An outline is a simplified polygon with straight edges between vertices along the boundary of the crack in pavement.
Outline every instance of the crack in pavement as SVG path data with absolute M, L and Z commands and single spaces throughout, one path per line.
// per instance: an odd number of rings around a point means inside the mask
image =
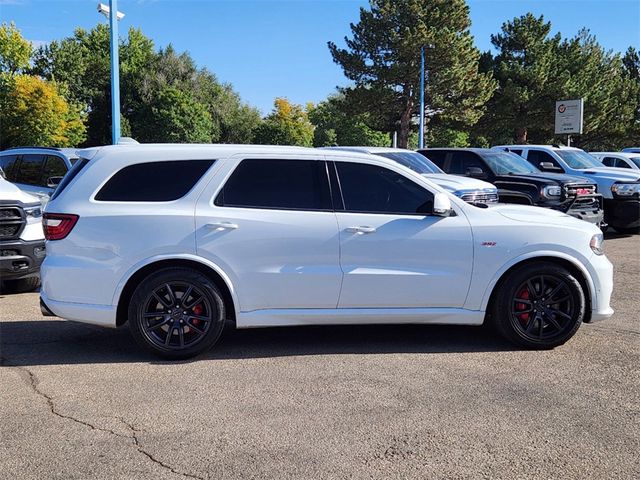
M 138 435 L 141 431 L 121 417 L 114 417 L 127 427 L 132 432 L 130 436 L 121 434 L 110 429 L 103 428 L 69 415 L 62 414 L 56 408 L 53 398 L 39 388 L 39 381 L 36 375 L 26 367 L 14 365 L 8 362 L 6 358 L 0 356 L 0 365 L 5 365 L 26 373 L 28 379 L 27 383 L 35 394 L 43 398 L 46 402 L 49 408 L 50 413 L 63 419 L 72 421 L 76 423 L 87 427 L 94 431 L 99 431 L 124 439 L 131 440 L 137 451 L 146 457 L 154 463 L 176 475 L 179 475 L 186 478 L 191 478 L 199 480 L 206 480 L 205 478 L 193 474 L 182 472 L 167 464 L 158 459 L 144 449 L 140 443 Z

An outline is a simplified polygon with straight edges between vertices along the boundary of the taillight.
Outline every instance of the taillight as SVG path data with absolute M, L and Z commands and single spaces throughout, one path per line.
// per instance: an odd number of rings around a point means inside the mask
M 79 216 L 72 214 L 44 213 L 43 216 L 43 223 L 45 238 L 48 240 L 60 240 L 65 238 L 71 231 L 77 222 Z

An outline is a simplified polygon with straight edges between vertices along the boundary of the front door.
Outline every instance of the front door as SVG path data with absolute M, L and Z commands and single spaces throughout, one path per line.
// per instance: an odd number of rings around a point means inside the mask
M 344 211 L 336 213 L 340 230 L 341 264 L 344 275 L 339 304 L 339 308 L 463 307 L 471 280 L 473 258 L 473 246 L 470 226 L 464 214 L 443 218 L 431 215 L 434 195 L 424 186 L 385 166 L 351 162 L 335 161 L 344 204 Z

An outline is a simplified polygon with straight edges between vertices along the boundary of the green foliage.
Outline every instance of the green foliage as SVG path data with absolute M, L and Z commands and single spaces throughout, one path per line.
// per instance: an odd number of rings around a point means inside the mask
M 376 131 L 367 126 L 368 114 L 349 114 L 343 95 L 331 96 L 310 109 L 308 114 L 311 122 L 315 127 L 313 145 L 317 147 L 324 146 L 389 146 L 390 138 L 387 133 Z
M 256 129 L 255 142 L 259 144 L 278 145 L 293 145 L 310 147 L 313 143 L 314 133 L 314 128 L 310 121 L 306 111 L 302 106 L 290 103 L 286 98 L 277 98 L 274 102 L 274 109 Z
M 0 73 L 14 74 L 22 71 L 28 67 L 32 51 L 31 43 L 22 37 L 20 31 L 16 28 L 14 23 L 7 24 L 3 22 L 0 26 Z
M 2 107 L 0 114 L 0 148 L 23 145 L 40 146 L 56 146 L 60 147 L 76 145 L 84 140 L 85 132 L 85 127 L 80 109 L 75 105 L 69 105 L 59 92 L 55 83 L 45 81 L 33 76 L 25 75 L 12 75 L 4 73 L 0 75 L 0 103 Z
M 197 101 L 188 93 L 173 87 L 167 87 L 158 94 L 148 106 L 148 111 L 145 116 L 148 120 L 148 128 L 143 131 L 144 136 L 139 136 L 139 140 L 143 142 L 168 143 L 211 143 L 212 120 L 206 106 Z
M 467 132 L 439 126 L 427 131 L 426 140 L 427 144 L 431 147 L 440 147 L 461 148 L 470 146 L 470 142 L 469 133 Z
M 426 99 L 428 121 L 431 126 L 446 125 L 450 128 L 462 128 L 475 124 L 482 114 L 484 105 L 493 92 L 495 85 L 489 74 L 478 72 L 479 53 L 473 44 L 473 38 L 470 33 L 469 10 L 465 0 L 371 0 L 370 11 L 361 7 L 359 23 L 351 25 L 352 38 L 346 38 L 346 48 L 342 49 L 332 42 L 328 44 L 334 61 L 341 66 L 347 78 L 354 83 L 354 87 L 343 90 L 353 113 L 370 113 L 370 126 L 378 130 L 390 131 L 399 129 L 398 142 L 401 147 L 407 147 L 412 117 L 418 114 L 419 104 L 420 47 L 426 46 L 426 63 L 428 74 L 428 85 Z
M 586 148 L 620 148 L 638 127 L 638 111 L 640 84 L 632 79 L 634 52 L 628 52 L 625 63 L 619 56 L 605 51 L 587 30 L 582 30 L 573 38 L 563 40 L 559 34 L 550 36 L 551 24 L 542 17 L 535 17 L 530 13 L 503 24 L 501 33 L 492 36 L 492 42 L 498 52 L 495 58 L 486 52 L 482 57 L 482 68 L 491 70 L 499 83 L 498 89 L 488 105 L 487 113 L 476 126 L 473 134 L 486 138 L 492 143 L 546 143 L 564 141 L 554 137 L 554 115 L 555 101 L 563 99 L 584 98 L 584 135 L 573 137 L 573 143 Z

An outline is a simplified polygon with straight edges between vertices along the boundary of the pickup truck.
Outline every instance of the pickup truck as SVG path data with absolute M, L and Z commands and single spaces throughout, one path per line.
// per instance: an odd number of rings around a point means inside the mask
M 569 215 L 602 227 L 603 219 L 602 196 L 598 194 L 596 186 L 593 181 L 578 177 L 550 174 L 542 172 L 518 156 L 510 153 L 490 149 L 472 148 L 457 149 L 453 148 L 428 148 L 420 151 L 446 172 L 485 180 L 495 185 L 498 189 L 500 203 L 512 203 L 537 206 L 558 210 Z
M 545 172 L 557 174 L 567 174 L 597 183 L 599 192 L 604 197 L 604 206 L 605 222 L 621 233 L 640 233 L 640 172 L 635 170 L 605 167 L 595 158 L 579 148 L 554 145 L 505 145 L 492 148 L 513 152 L 523 157 L 533 165 Z

